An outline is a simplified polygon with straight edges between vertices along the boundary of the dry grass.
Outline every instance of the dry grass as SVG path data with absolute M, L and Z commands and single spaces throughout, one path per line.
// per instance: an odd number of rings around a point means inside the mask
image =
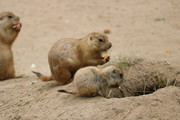
M 156 62 L 148 61 L 144 59 L 141 59 L 133 57 L 129 57 L 117 56 L 119 57 L 115 57 L 115 59 L 113 62 L 122 69 L 123 69 L 126 82 L 123 85 L 124 89 L 116 90 L 116 93 L 114 93 L 115 94 L 118 94 L 117 91 L 121 94 L 119 97 L 129 96 L 133 96 L 140 95 L 149 94 L 154 92 L 161 88 L 163 88 L 169 86 L 175 86 L 175 85 L 177 81 L 175 71 L 171 68 L 169 64 L 165 64 L 164 62 Z M 113 93 L 113 91 L 112 90 L 112 95 Z

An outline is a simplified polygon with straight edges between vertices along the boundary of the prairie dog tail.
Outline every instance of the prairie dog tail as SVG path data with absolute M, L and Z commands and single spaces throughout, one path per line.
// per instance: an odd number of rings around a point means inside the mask
M 50 81 L 55 79 L 51 76 L 50 77 L 48 76 L 42 75 L 42 74 L 38 72 L 32 71 L 35 75 L 36 73 L 36 75 L 40 80 L 45 82 Z
M 71 94 L 77 94 L 75 92 L 71 92 L 61 89 L 62 90 L 58 90 L 56 91 L 61 92 Z

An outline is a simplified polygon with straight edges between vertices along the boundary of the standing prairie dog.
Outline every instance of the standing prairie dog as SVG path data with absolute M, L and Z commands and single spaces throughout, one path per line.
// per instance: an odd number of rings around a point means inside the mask
M 112 45 L 109 41 L 107 36 L 103 34 L 99 33 L 91 33 L 82 38 L 78 39 L 62 39 L 56 42 L 49 52 L 49 56 L 48 57 L 51 73 L 52 74 L 50 77 L 42 75 L 41 73 L 32 71 L 43 81 L 46 81 L 55 80 L 61 84 L 62 85 L 68 84 L 70 82 L 74 75 L 77 70 L 83 67 L 88 66 L 93 66 L 102 65 L 109 61 L 109 56 L 102 57 L 102 53 L 105 52 L 110 49 Z
M 123 74 L 122 70 L 115 66 L 111 66 L 113 65 L 103 68 L 92 67 L 92 66 L 79 69 L 76 73 L 74 77 L 73 83 L 74 87 L 74 92 L 69 92 L 65 90 L 58 90 L 58 92 L 63 92 L 72 94 L 76 94 L 82 96 L 90 96 L 99 94 L 100 95 L 107 98 L 109 93 L 110 88 L 113 88 L 120 87 L 120 86 L 123 81 Z
M 10 79 L 11 78 L 15 78 L 15 72 L 13 58 L 13 54 L 11 48 L 12 45 L 19 33 L 21 28 L 21 23 L 19 22 L 20 18 L 14 15 L 13 13 L 9 12 L 2 12 L 4 13 L 0 13 L 0 80 Z

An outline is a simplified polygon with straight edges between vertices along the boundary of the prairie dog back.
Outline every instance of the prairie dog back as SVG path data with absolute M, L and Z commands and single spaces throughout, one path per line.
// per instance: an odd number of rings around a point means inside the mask
M 73 83 L 74 89 L 77 93 L 78 95 L 85 96 L 89 94 L 90 95 L 91 93 L 95 93 L 95 92 L 99 91 L 100 83 L 99 78 L 100 80 L 100 75 L 99 73 L 100 69 L 96 67 L 84 67 L 86 68 L 82 68 L 75 73 L 77 74 L 75 74 Z

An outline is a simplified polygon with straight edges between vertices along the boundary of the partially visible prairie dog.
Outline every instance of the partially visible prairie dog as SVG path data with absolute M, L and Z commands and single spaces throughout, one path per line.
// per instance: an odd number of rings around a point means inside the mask
M 123 74 L 122 70 L 115 66 L 110 66 L 103 68 L 91 67 L 87 67 L 79 69 L 76 73 L 74 77 L 73 83 L 74 87 L 74 92 L 69 92 L 65 90 L 58 90 L 59 92 L 63 92 L 72 94 L 76 94 L 82 96 L 90 96 L 98 94 L 102 96 L 107 98 L 109 93 L 110 88 L 120 87 L 120 86 L 123 81 Z
M 20 31 L 21 27 L 21 23 L 18 21 L 21 19 L 12 13 L 10 12 L 2 12 L 4 13 L 0 13 L 0 80 L 11 79 L 9 78 L 14 78 L 16 77 L 15 74 L 13 58 L 13 54 L 11 48 L 11 47 L 17 36 Z
M 102 53 L 105 52 L 110 49 L 112 45 L 109 41 L 107 36 L 103 34 L 99 33 L 91 33 L 82 38 L 78 39 L 62 39 L 56 42 L 49 52 L 48 60 L 49 60 L 50 69 L 52 74 L 50 77 L 42 75 L 41 73 L 32 71 L 43 81 L 46 81 L 55 80 L 61 84 L 62 85 L 68 84 L 72 79 L 76 71 L 81 68 L 87 66 L 93 66 L 102 65 L 109 61 L 110 56 L 106 57 L 102 57 Z

